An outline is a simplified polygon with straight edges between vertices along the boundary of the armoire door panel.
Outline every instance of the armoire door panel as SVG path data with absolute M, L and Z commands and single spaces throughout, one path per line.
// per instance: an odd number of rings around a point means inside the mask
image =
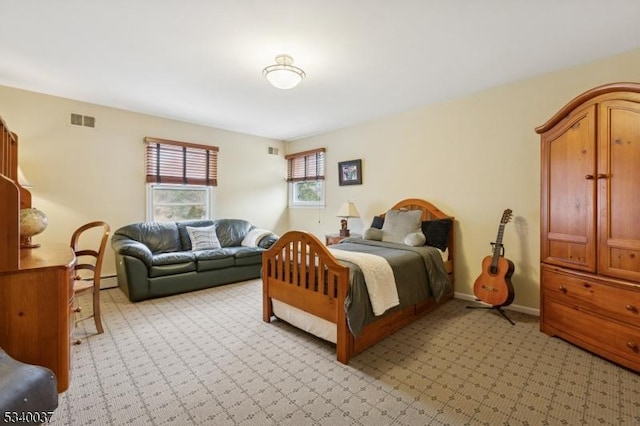
M 563 264 L 570 264 L 574 267 L 582 270 L 588 261 L 588 255 L 586 251 L 586 245 L 583 243 L 572 243 L 565 241 L 554 241 L 553 239 L 549 239 L 548 245 L 549 249 L 549 255 L 548 259 L 560 259 Z
M 640 148 L 640 103 L 620 100 L 601 102 L 599 113 L 600 129 L 599 133 L 598 184 L 598 203 L 599 257 L 598 272 L 610 276 L 640 281 L 640 227 L 638 223 L 640 216 Z
M 595 271 L 596 267 L 595 201 L 596 179 L 596 144 L 595 140 L 596 128 L 596 108 L 592 106 L 582 110 L 552 130 L 543 135 L 543 166 L 542 183 L 543 187 L 542 210 L 542 261 L 562 266 L 566 266 L 587 271 Z

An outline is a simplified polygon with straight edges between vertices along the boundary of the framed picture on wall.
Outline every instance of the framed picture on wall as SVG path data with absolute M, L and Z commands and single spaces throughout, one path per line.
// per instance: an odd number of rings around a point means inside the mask
M 362 184 L 362 163 L 361 159 L 356 159 L 358 160 L 353 160 L 341 162 L 338 163 L 339 175 L 339 186 L 350 185 L 358 185 Z

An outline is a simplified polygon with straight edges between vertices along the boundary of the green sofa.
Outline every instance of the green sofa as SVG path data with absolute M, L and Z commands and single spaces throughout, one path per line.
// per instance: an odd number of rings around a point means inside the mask
M 247 221 L 239 219 L 219 219 L 215 220 L 181 221 L 175 222 L 145 222 L 128 225 L 115 231 L 111 240 L 111 245 L 115 253 L 118 286 L 132 302 L 181 293 L 260 277 L 262 252 L 267 249 L 276 241 L 277 237 L 269 231 L 257 228 Z M 221 247 L 201 250 L 192 250 L 192 240 L 186 227 L 198 228 L 207 227 L 215 226 L 215 232 Z

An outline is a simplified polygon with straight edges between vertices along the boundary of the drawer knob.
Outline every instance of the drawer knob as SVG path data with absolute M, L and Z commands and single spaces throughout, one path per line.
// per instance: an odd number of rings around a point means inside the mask
M 80 313 L 82 310 L 83 309 L 79 306 L 74 308 L 73 307 L 72 312 L 76 313 Z
M 624 307 L 629 311 L 633 313 L 638 313 L 638 309 L 634 306 L 629 304 Z
M 559 289 L 561 292 L 566 294 L 567 293 L 567 289 L 566 287 L 561 285 L 559 288 Z
M 594 179 L 594 175 L 592 174 L 587 174 L 586 176 L 585 174 L 585 179 L 587 180 L 591 180 Z
M 626 344 L 628 348 L 635 352 L 638 352 L 638 345 L 636 343 L 632 342 L 627 342 L 627 344 Z

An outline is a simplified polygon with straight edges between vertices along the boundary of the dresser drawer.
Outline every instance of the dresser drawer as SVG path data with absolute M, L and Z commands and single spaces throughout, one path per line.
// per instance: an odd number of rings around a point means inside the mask
M 543 300 L 544 318 L 543 331 L 552 333 L 612 360 L 638 371 L 640 370 L 640 328 L 623 325 L 557 302 L 551 298 Z
M 640 327 L 640 288 L 629 286 L 629 289 L 616 287 L 580 276 L 567 274 L 561 271 L 542 268 L 541 277 L 542 282 L 543 298 L 551 297 L 562 303 L 576 307 L 583 311 L 591 311 L 606 317 L 619 320 L 624 323 Z

